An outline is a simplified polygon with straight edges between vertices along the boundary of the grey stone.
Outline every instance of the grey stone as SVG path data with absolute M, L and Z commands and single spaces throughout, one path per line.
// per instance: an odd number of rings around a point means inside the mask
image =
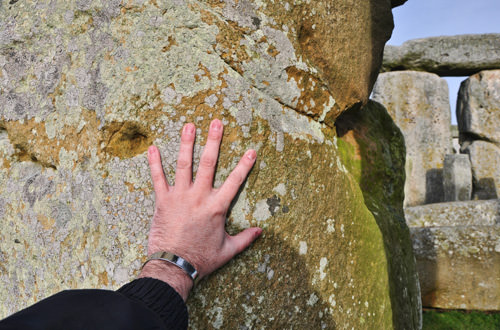
M 405 208 L 405 216 L 407 224 L 411 227 L 425 227 L 448 226 L 469 226 L 473 225 L 480 226 L 485 226 L 500 225 L 500 200 L 494 200 L 466 201 L 439 203 L 411 207 Z
M 478 199 L 492 199 L 499 198 L 500 194 L 500 148 L 494 144 L 483 141 L 477 140 L 465 148 L 465 152 L 469 154 L 472 168 L 473 182 L 473 198 Z
M 465 201 L 471 199 L 472 191 L 472 176 L 470 160 L 468 155 L 462 154 L 445 154 L 443 173 L 444 201 Z
M 258 224 L 267 230 L 256 244 L 199 284 L 188 301 L 191 329 L 279 328 L 324 328 L 421 329 L 420 293 L 409 231 L 404 222 L 402 203 L 404 148 L 401 134 L 381 107 L 370 105 L 358 131 L 374 133 L 359 137 L 359 144 L 374 147 L 359 159 L 364 164 L 372 161 L 377 165 L 361 179 L 350 165 L 358 163 L 357 155 L 345 153 L 345 144 L 336 136 L 335 119 L 353 105 L 366 103 L 382 59 L 382 49 L 392 30 L 391 1 L 360 1 L 354 7 L 351 0 L 292 2 L 285 6 L 267 0 L 187 1 L 181 0 L 145 1 L 37 0 L 17 2 L 0 11 L 0 209 L 0 319 L 59 290 L 71 288 L 99 288 L 114 289 L 137 277 L 146 255 L 147 237 L 154 208 L 154 194 L 148 170 L 147 147 L 153 143 L 161 150 L 166 177 L 173 183 L 182 126 L 187 122 L 196 123 L 198 133 L 193 158 L 196 173 L 211 119 L 218 118 L 225 122 L 224 139 L 215 182 L 222 184 L 247 148 L 257 149 L 261 166 L 254 167 L 232 208 L 225 228 L 231 235 Z M 369 188 L 377 189 L 377 193 L 364 193 Z
M 411 70 L 431 72 L 443 76 L 468 76 L 483 70 L 500 69 L 500 34 L 476 34 L 449 36 L 443 36 L 410 40 L 404 43 L 400 46 L 393 46 L 387 45 L 384 50 L 384 56 L 383 60 L 382 71 Z
M 452 309 L 500 310 L 500 225 L 487 225 L 485 226 L 454 226 L 410 228 L 416 259 L 422 295 L 422 303 L 424 307 Z
M 446 81 L 435 74 L 409 71 L 382 73 L 380 74 L 373 90 L 372 98 L 385 106 L 393 119 L 404 135 L 406 146 L 406 161 L 405 206 L 411 206 L 444 201 L 444 197 L 442 176 L 444 156 L 452 151 L 452 141 L 450 129 L 451 116 L 448 98 L 448 87 Z
M 500 70 L 491 70 L 489 71 L 483 71 L 470 77 L 461 83 L 457 100 L 457 118 L 460 134 L 460 139 L 462 144 L 466 143 L 472 140 L 481 139 L 496 143 L 500 143 Z

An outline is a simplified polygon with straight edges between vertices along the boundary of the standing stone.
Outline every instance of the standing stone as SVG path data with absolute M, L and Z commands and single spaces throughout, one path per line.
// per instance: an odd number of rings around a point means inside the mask
M 410 70 L 431 72 L 443 76 L 466 76 L 474 74 L 482 70 L 500 69 L 500 33 L 493 34 L 488 34 L 445 36 L 434 37 L 410 40 L 405 42 L 400 46 L 395 46 L 387 45 L 384 50 L 384 54 L 382 71 Z
M 444 201 L 443 182 L 443 167 L 444 155 L 452 151 L 450 125 L 451 119 L 447 84 L 445 80 L 440 78 L 436 74 L 408 71 L 381 73 L 373 89 L 373 99 L 385 105 L 391 116 L 404 135 L 406 146 L 406 159 L 405 206 L 411 206 Z
M 250 248 L 198 285 L 188 300 L 191 329 L 305 328 L 414 329 L 421 327 L 418 285 L 408 229 L 401 218 L 404 148 L 400 133 L 382 112 L 370 113 L 379 120 L 365 120 L 359 130 L 359 143 L 367 147 L 359 154 L 337 137 L 334 122 L 339 114 L 353 105 L 366 102 L 381 62 L 382 49 L 392 30 L 391 1 L 328 0 L 287 2 L 265 0 L 213 1 L 181 0 L 94 0 L 43 0 L 35 1 L 3 1 L 0 10 L 0 236 L 0 318 L 60 290 L 70 288 L 116 288 L 136 277 L 146 256 L 146 240 L 155 202 L 146 157 L 147 146 L 153 143 L 162 151 L 166 176 L 173 183 L 180 131 L 186 122 L 194 122 L 199 132 L 193 157 L 196 170 L 211 119 L 220 118 L 226 126 L 214 185 L 223 182 L 246 149 L 257 149 L 257 162 L 232 206 L 226 229 L 231 235 L 251 226 L 262 226 L 265 232 Z M 364 183 L 378 190 L 365 196 Z M 364 132 L 375 132 L 374 138 L 363 137 Z M 367 161 L 375 162 L 369 171 L 365 165 Z M 362 163 L 365 173 L 357 176 Z M 390 254 L 385 249 L 397 246 Z
M 422 295 L 422 303 L 424 307 L 452 309 L 500 310 L 500 225 L 471 225 L 469 226 L 447 226 L 415 228 L 410 228 L 416 259 Z
M 478 140 L 466 147 L 465 152 L 469 154 L 472 168 L 474 195 L 474 199 L 495 199 L 500 197 L 500 148 L 492 143 Z
M 468 155 L 460 154 L 446 154 L 444 161 L 443 179 L 444 193 L 444 197 L 445 201 L 465 201 L 471 199 L 472 189 L 472 176 L 470 160 Z
M 457 101 L 457 118 L 461 139 L 462 145 L 472 140 L 481 139 L 500 144 L 500 70 L 492 70 L 490 71 L 483 71 L 472 76 L 462 82 L 459 91 Z M 500 40 L 497 47 L 500 48 Z

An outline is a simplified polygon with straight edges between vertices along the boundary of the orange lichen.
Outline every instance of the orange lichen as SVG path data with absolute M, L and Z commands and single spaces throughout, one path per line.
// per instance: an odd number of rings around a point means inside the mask
M 178 46 L 178 44 L 174 38 L 173 36 L 168 36 L 167 40 L 168 42 L 168 44 L 162 48 L 162 52 L 166 52 L 170 50 L 172 46 Z

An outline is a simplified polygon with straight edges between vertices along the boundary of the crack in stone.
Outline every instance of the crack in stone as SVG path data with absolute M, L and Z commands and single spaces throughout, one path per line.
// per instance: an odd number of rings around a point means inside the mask
M 224 61 L 230 68 L 232 70 L 239 76 L 243 79 L 253 88 L 254 88 L 271 99 L 272 99 L 277 102 L 284 107 L 294 111 L 295 112 L 301 115 L 309 118 L 315 121 L 325 125 L 330 128 L 333 128 L 333 126 L 326 123 L 326 122 L 318 120 L 315 118 L 315 114 L 312 114 L 306 113 L 295 108 L 290 105 L 287 104 L 275 97 L 270 96 L 267 92 L 256 86 L 247 78 L 245 76 L 238 72 L 237 68 L 236 68 L 232 65 L 231 65 L 230 61 L 225 59 L 217 52 L 218 57 Z M 327 90 L 329 91 L 328 87 Z

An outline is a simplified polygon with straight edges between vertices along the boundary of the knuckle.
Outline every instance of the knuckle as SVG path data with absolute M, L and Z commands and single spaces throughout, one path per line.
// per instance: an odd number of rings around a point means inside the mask
M 177 169 L 187 169 L 191 167 L 191 160 L 189 159 L 183 158 L 179 158 L 177 164 Z
M 211 157 L 202 157 L 202 159 L 200 161 L 200 166 L 205 167 L 215 167 L 216 161 L 216 159 Z

